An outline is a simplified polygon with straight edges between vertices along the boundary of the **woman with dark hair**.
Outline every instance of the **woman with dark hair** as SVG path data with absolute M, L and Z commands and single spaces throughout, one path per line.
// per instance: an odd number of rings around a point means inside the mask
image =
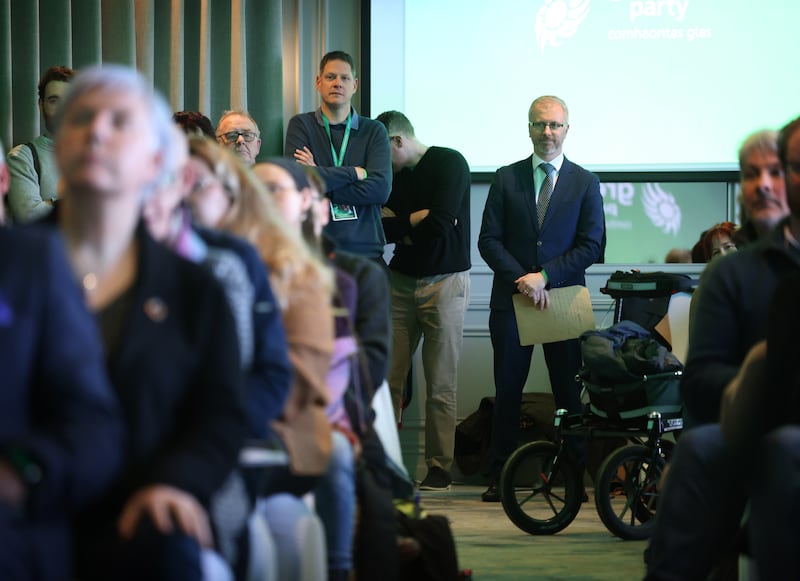
M 173 118 L 174 122 L 188 135 L 206 136 L 213 140 L 216 140 L 214 128 L 209 118 L 201 113 L 196 111 L 181 111 L 174 113 Z
M 214 133 L 214 127 L 211 123 L 210 119 L 198 111 L 179 111 L 172 116 L 172 120 L 181 128 L 186 135 L 203 135 L 215 140 L 218 139 Z

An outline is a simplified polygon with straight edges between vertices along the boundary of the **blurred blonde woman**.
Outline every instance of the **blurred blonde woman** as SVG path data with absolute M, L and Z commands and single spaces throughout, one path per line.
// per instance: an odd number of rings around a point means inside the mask
M 255 484 L 259 495 L 286 492 L 301 495 L 311 490 L 326 469 L 331 451 L 331 429 L 325 414 L 329 393 L 325 381 L 333 350 L 333 318 L 330 304 L 333 285 L 333 274 L 309 249 L 298 234 L 286 225 L 264 187 L 231 152 L 206 138 L 190 138 L 191 162 L 197 175 L 196 185 L 189 196 L 189 203 L 196 222 L 202 226 L 224 230 L 244 238 L 254 245 L 270 271 L 270 282 L 281 309 L 289 347 L 289 358 L 294 372 L 289 396 L 281 418 L 272 425 L 286 447 L 290 461 L 289 470 L 271 469 L 261 475 L 262 481 Z

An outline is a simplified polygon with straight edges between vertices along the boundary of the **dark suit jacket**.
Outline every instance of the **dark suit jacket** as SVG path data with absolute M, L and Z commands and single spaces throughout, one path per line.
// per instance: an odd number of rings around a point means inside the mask
M 122 406 L 129 434 L 129 444 L 123 474 L 104 503 L 86 516 L 97 524 L 106 524 L 115 518 L 130 494 L 145 486 L 158 483 L 170 485 L 190 493 L 207 508 L 211 496 L 233 469 L 247 429 L 243 398 L 243 381 L 234 322 L 222 288 L 206 269 L 181 258 L 165 247 L 153 241 L 141 225 L 138 230 L 139 260 L 131 307 L 123 322 L 120 348 L 108 357 L 109 374 Z
M 603 206 L 598 177 L 565 158 L 542 227 L 538 227 L 531 156 L 511 165 L 500 168 L 496 173 L 487 198 L 478 244 L 480 254 L 494 273 L 490 308 L 501 310 L 513 310 L 511 296 L 517 291 L 514 281 L 526 273 L 546 270 L 551 288 L 585 284 L 585 269 L 600 258 L 603 235 L 605 230 Z
M 0 227 L 0 403 L 0 453 L 8 460 L 26 457 L 40 467 L 43 475 L 39 483 L 29 488 L 27 506 L 23 515 L 8 515 L 8 508 L 0 504 L 0 566 L 4 577 L 65 579 L 69 577 L 67 534 L 69 514 L 96 497 L 110 484 L 119 467 L 122 456 L 122 421 L 118 406 L 106 374 L 101 342 L 93 317 L 89 313 L 71 272 L 59 238 L 48 231 L 39 228 L 9 229 Z

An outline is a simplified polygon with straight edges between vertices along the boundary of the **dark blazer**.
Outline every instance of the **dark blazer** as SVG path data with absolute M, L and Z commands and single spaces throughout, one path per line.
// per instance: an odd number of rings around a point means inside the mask
M 494 277 L 490 305 L 492 309 L 513 310 L 511 296 L 517 291 L 514 281 L 526 273 L 546 270 L 551 288 L 585 284 L 585 269 L 600 258 L 605 228 L 603 206 L 598 177 L 565 158 L 542 227 L 538 227 L 531 156 L 511 165 L 500 168 L 496 173 L 487 198 L 478 243 L 480 254 L 494 273 Z
M 93 317 L 89 313 L 71 272 L 59 237 L 45 229 L 35 228 L 8 229 L 0 227 L 0 420 L 0 455 L 20 469 L 27 460 L 40 467 L 42 479 L 27 489 L 28 499 L 24 513 L 13 515 L 0 503 L 0 571 L 9 578 L 64 579 L 69 577 L 68 516 L 78 508 L 97 497 L 111 482 L 119 467 L 122 456 L 122 417 L 106 374 L 101 342 Z
M 181 258 L 165 247 L 153 241 L 140 224 L 137 233 L 139 248 L 138 276 L 134 284 L 132 302 L 123 322 L 122 339 L 118 350 L 108 357 L 109 374 L 122 406 L 129 434 L 128 447 L 124 471 L 106 502 L 90 516 L 105 523 L 116 516 L 130 495 L 142 487 L 158 483 L 170 485 L 192 494 L 207 508 L 211 496 L 233 469 L 247 429 L 243 398 L 243 383 L 235 325 L 222 288 L 206 269 Z

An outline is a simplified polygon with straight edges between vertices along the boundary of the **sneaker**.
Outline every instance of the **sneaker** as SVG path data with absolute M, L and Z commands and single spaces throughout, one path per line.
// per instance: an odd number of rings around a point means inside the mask
M 424 491 L 446 491 L 450 490 L 452 481 L 450 473 L 439 467 L 434 466 L 429 468 L 428 472 L 425 478 L 419 485 L 419 490 Z

